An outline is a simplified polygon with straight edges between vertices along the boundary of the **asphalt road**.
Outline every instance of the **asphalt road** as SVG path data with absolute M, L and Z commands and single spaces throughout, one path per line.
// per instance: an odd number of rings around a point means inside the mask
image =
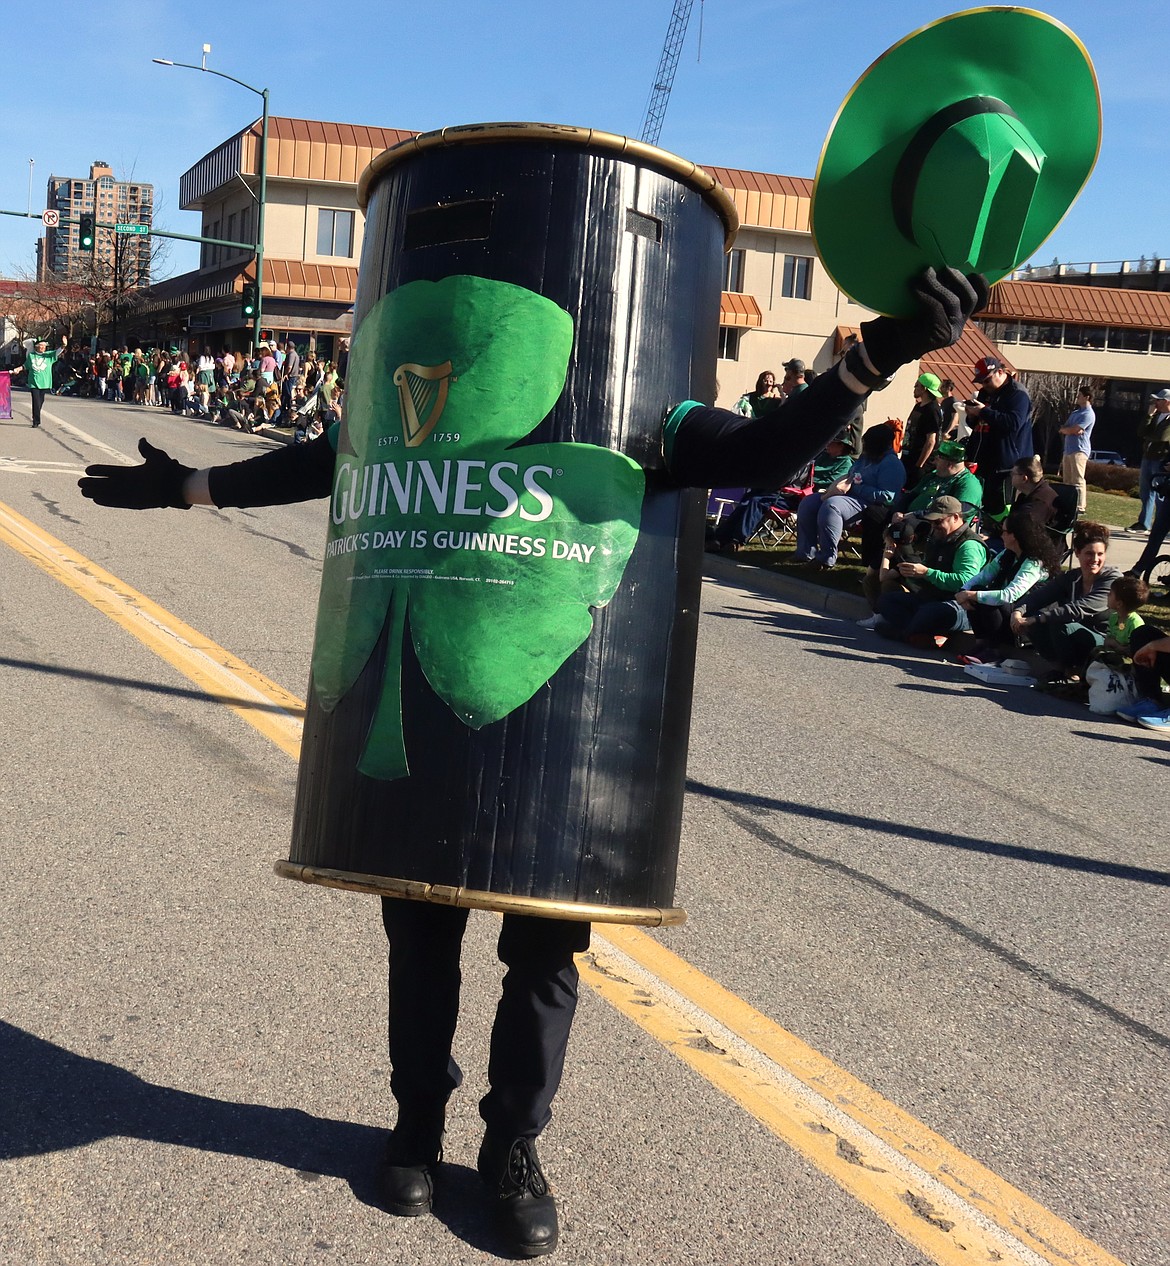
M 0 1263 L 476 1263 L 500 1258 L 473 1172 L 487 1035 L 497 984 L 493 915 L 473 915 L 465 953 L 465 1003 L 456 1049 L 468 1078 L 454 1102 L 436 1218 L 402 1221 L 379 1212 L 371 1180 L 390 1113 L 385 1056 L 384 949 L 375 900 L 277 880 L 270 863 L 286 854 L 295 772 L 291 759 L 51 575 L 0 543 L 0 746 L 5 774 L 0 819 Z M 738 583 L 713 580 L 705 588 L 679 889 L 689 922 L 654 938 L 1122 1261 L 1135 1266 L 1166 1266 L 1168 1221 L 1167 775 L 1170 741 L 1028 693 L 983 687 L 933 657 L 891 649 L 842 620 L 805 611 Z M 540 1150 L 562 1203 L 562 1261 L 901 1266 L 933 1260 L 650 1034 L 586 989 L 571 1049 L 569 1075 Z M 303 698 L 324 535 L 323 506 L 131 514 L 92 507 L 74 488 L 81 467 L 148 436 L 193 466 L 248 457 L 270 443 L 151 411 L 51 398 L 41 432 L 20 424 L 29 398 L 16 393 L 17 421 L 0 424 L 0 501 Z

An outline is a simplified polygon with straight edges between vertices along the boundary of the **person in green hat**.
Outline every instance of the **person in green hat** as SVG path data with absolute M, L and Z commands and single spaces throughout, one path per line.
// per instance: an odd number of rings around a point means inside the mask
M 913 489 L 930 469 L 929 463 L 938 443 L 942 428 L 942 418 L 939 403 L 941 397 L 940 380 L 933 373 L 921 373 L 913 388 L 915 403 L 906 422 L 901 452 L 902 461 L 906 471 L 906 489 Z
M 24 365 L 12 371 L 13 377 L 23 373 L 32 398 L 32 424 L 34 428 L 41 426 L 41 412 L 46 393 L 52 390 L 53 382 L 53 368 L 57 360 L 68 348 L 68 336 L 63 333 L 60 347 L 49 352 L 46 338 L 37 339 L 33 348 L 27 353 Z

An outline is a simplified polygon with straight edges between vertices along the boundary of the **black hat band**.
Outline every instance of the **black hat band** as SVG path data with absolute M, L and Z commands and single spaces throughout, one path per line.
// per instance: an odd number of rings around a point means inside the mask
M 978 95 L 955 102 L 937 112 L 922 125 L 907 145 L 896 168 L 892 185 L 892 208 L 896 226 L 909 243 L 918 245 L 913 230 L 913 206 L 918 182 L 928 156 L 936 143 L 949 129 L 968 118 L 991 113 L 1010 116 L 1015 119 L 1019 117 L 1010 106 L 999 98 L 983 95 Z

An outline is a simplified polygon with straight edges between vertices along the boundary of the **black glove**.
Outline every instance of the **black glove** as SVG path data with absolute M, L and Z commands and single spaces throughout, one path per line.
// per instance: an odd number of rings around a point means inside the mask
M 987 304 L 990 288 L 982 275 L 973 273 L 965 277 L 956 269 L 948 268 L 936 273 L 933 267 L 929 267 L 909 285 L 920 306 L 919 314 L 908 318 L 879 317 L 860 325 L 862 340 L 867 357 L 882 378 L 889 378 L 902 365 L 913 363 L 929 352 L 950 346 L 958 340 L 969 317 Z
M 137 444 L 145 464 L 129 467 L 118 465 L 91 465 L 86 468 L 86 478 L 79 479 L 78 486 L 84 496 L 103 506 L 134 509 L 163 508 L 189 509 L 190 505 L 183 497 L 183 486 L 188 476 L 194 473 L 194 469 L 183 465 L 163 451 L 151 445 L 144 437 Z

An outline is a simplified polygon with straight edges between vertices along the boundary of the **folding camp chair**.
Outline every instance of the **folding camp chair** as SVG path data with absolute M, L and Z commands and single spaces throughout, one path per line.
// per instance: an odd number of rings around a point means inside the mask
M 714 488 L 709 491 L 706 513 L 706 519 L 709 527 L 716 527 L 724 516 L 738 503 L 746 489 L 742 488 Z
M 810 462 L 789 485 L 781 489 L 753 534 L 744 543 L 748 545 L 759 545 L 765 548 L 775 548 L 796 535 L 796 516 L 800 502 L 813 491 L 813 466 Z

